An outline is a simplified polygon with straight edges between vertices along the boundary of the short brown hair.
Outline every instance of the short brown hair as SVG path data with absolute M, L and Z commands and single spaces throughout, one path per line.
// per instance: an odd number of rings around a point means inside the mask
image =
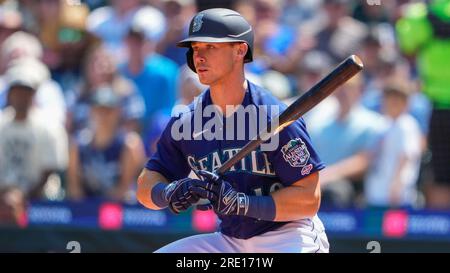
M 408 99 L 412 92 L 413 88 L 412 84 L 410 83 L 408 79 L 405 79 L 396 77 L 392 77 L 386 81 L 383 88 L 383 92 L 385 96 L 389 95 L 393 95 L 402 97 L 406 99 Z

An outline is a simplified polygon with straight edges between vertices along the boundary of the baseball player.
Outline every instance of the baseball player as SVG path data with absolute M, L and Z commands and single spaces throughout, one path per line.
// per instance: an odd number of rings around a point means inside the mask
M 138 180 L 137 196 L 140 203 L 151 209 L 158 210 L 168 207 L 177 214 L 193 205 L 200 209 L 213 209 L 221 221 L 219 231 L 211 234 L 201 234 L 176 241 L 156 251 L 162 253 L 208 252 L 217 253 L 254 252 L 329 252 L 329 245 L 322 223 L 316 214 L 320 205 L 319 170 L 325 168 L 312 146 L 302 118 L 287 127 L 278 134 L 279 145 L 271 151 L 255 150 L 219 177 L 213 172 L 248 142 L 237 138 L 237 131 L 250 128 L 249 124 L 243 127 L 235 124 L 234 128 L 223 125 L 237 114 L 230 110 L 240 106 L 277 106 L 282 111 L 286 108 L 267 91 L 245 79 L 244 63 L 252 61 L 253 33 L 251 25 L 237 12 L 227 9 L 216 8 L 199 12 L 191 21 L 188 38 L 179 42 L 178 46 L 188 48 L 187 63 L 192 70 L 197 73 L 201 83 L 210 86 L 189 107 L 189 111 L 180 113 L 171 118 L 157 145 L 157 150 L 147 163 Z M 173 125 L 182 120 L 194 122 L 195 112 L 213 105 L 218 111 L 222 125 L 215 129 L 225 134 L 232 129 L 236 129 L 231 135 L 235 138 L 218 138 L 206 140 L 200 136 L 207 133 L 208 129 L 198 131 L 194 125 L 189 127 L 191 139 L 174 137 Z M 193 169 L 202 179 L 192 179 L 187 176 Z M 197 205 L 200 198 L 208 199 L 210 203 Z M 211 119 L 202 116 L 201 122 L 205 124 Z M 270 120 L 271 114 L 265 117 Z

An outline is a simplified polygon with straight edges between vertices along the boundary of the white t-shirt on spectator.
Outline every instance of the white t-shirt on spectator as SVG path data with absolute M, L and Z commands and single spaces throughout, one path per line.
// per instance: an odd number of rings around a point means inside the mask
M 417 197 L 416 185 L 419 172 L 421 156 L 421 133 L 416 120 L 408 114 L 403 114 L 394 121 L 390 121 L 390 125 L 387 130 L 380 144 L 379 149 L 376 149 L 374 158 L 367 174 L 364 185 L 366 201 L 368 205 L 377 206 L 389 206 L 389 198 L 391 186 L 400 159 L 402 155 L 406 156 L 406 164 L 400 175 L 401 182 L 403 186 L 400 205 L 413 205 Z
M 47 80 L 40 85 L 37 91 L 34 99 L 36 105 L 41 109 L 43 114 L 45 114 L 47 119 L 52 120 L 59 122 L 59 124 L 64 125 L 66 120 L 66 103 L 64 97 L 63 91 L 58 83 L 52 80 Z
M 14 120 L 14 109 L 7 107 L 3 112 L 0 118 L 0 186 L 13 185 L 20 187 L 24 192 L 28 192 L 41 178 L 44 171 L 49 170 L 58 170 L 67 165 L 68 150 L 67 143 L 67 135 L 64 130 L 57 131 L 55 126 L 49 126 L 36 108 L 32 110 L 26 121 L 22 122 L 18 122 Z M 66 144 L 65 149 L 61 149 L 64 144 Z M 64 139 L 58 141 L 58 137 Z
M 65 100 L 63 91 L 58 83 L 50 79 L 45 81 L 41 84 L 36 92 L 34 100 L 35 105 L 39 107 L 48 119 L 57 121 L 60 125 L 65 126 L 67 108 Z M 7 82 L 3 76 L 0 76 L 0 109 L 6 106 L 7 102 L 8 91 L 9 87 Z

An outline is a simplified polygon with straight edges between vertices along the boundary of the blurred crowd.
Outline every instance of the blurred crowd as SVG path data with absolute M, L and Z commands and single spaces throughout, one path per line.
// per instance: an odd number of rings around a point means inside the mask
M 421 1 L 360 1 L 338 0 L 103 0 L 0 0 L 0 219 L 15 218 L 26 200 L 34 199 L 83 201 L 89 198 L 104 198 L 117 201 L 134 202 L 135 181 L 148 156 L 152 154 L 159 135 L 169 119 L 174 105 L 189 103 L 206 88 L 186 65 L 185 50 L 174 45 L 187 35 L 190 20 L 197 11 L 213 7 L 224 7 L 238 10 L 255 28 L 254 62 L 245 65 L 248 79 L 266 88 L 287 104 L 291 103 L 349 55 L 356 54 L 364 61 L 364 72 L 353 78 L 305 116 L 312 140 L 327 167 L 321 174 L 323 190 L 322 207 L 394 207 L 450 209 L 450 76 L 447 67 L 450 61 L 450 0 L 434 0 L 432 4 Z M 432 46 L 436 53 L 428 53 Z

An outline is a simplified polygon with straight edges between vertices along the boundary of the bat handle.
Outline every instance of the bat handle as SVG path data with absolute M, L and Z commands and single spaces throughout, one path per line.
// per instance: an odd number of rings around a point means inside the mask
M 198 202 L 194 203 L 193 206 L 201 205 L 210 204 L 210 201 L 209 200 L 204 198 L 200 198 Z M 198 179 L 203 181 L 204 180 L 203 176 L 202 176 L 198 174 L 198 170 L 196 168 L 192 167 L 191 169 L 197 177 Z M 214 173 L 216 173 L 215 171 Z
M 202 176 L 198 174 L 198 170 L 194 168 L 192 168 L 192 170 L 197 177 L 198 179 L 203 181 L 203 177 Z

